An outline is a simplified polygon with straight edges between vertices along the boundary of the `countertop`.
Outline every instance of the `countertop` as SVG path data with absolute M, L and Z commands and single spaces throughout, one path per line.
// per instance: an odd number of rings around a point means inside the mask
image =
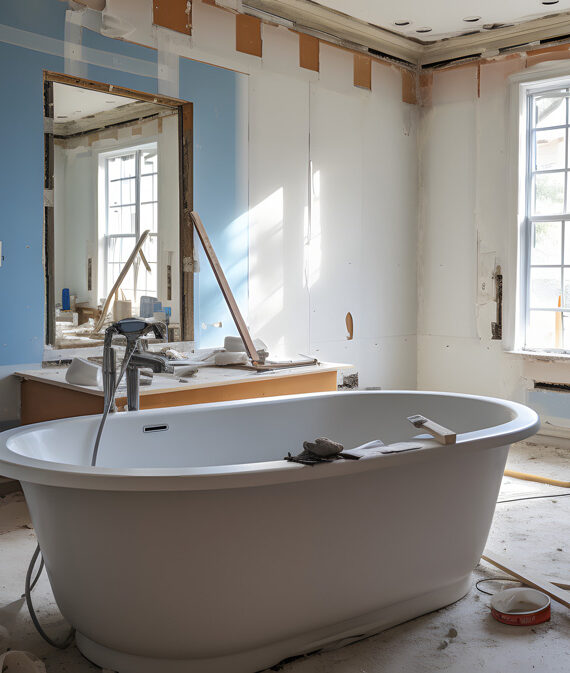
M 353 369 L 353 365 L 337 363 L 319 363 L 319 364 L 288 368 L 264 372 L 251 371 L 228 367 L 207 366 L 199 368 L 197 373 L 193 376 L 184 378 L 182 383 L 180 374 L 154 374 L 151 385 L 140 385 L 140 395 L 147 395 L 161 392 L 174 391 L 179 391 L 252 382 L 273 380 L 279 378 L 283 378 L 336 371 L 349 371 Z M 37 370 L 30 370 L 18 371 L 13 374 L 23 380 L 35 381 L 99 396 L 103 396 L 102 387 L 71 384 L 65 380 L 67 367 L 49 367 Z M 118 389 L 118 395 L 126 392 L 124 381 Z

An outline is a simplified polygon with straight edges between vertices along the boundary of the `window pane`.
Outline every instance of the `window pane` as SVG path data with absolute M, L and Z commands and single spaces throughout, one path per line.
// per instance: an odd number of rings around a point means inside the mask
M 542 127 L 562 125 L 566 124 L 566 109 L 565 98 L 559 97 L 548 97 L 540 95 L 535 97 L 534 102 L 534 118 L 536 127 Z
M 121 181 L 117 180 L 109 183 L 108 191 L 109 206 L 120 205 L 121 199 Z
M 531 251 L 531 265 L 546 265 L 561 264 L 561 250 L 562 224 L 559 222 L 534 222 L 534 233 Z
M 526 346 L 534 348 L 561 348 L 561 313 L 553 311 L 530 311 L 529 327 L 527 331 Z
M 536 132 L 535 159 L 535 169 L 540 170 L 563 169 L 566 165 L 565 157 L 566 149 L 566 129 L 559 129 Z
M 534 190 L 534 215 L 540 215 L 563 213 L 564 208 L 564 173 L 543 174 L 535 175 Z
M 554 308 L 558 307 L 558 301 L 561 294 L 561 276 L 560 269 L 542 268 L 531 268 L 530 273 L 530 307 L 535 308 Z
M 131 179 L 126 179 L 121 181 L 121 194 L 122 204 L 134 204 L 136 199 L 135 192 L 135 179 L 133 178 Z
M 143 264 L 139 264 L 138 270 L 137 287 L 137 301 L 140 302 L 140 297 L 144 295 L 157 296 L 158 281 L 157 274 L 157 237 L 153 235 L 148 237 L 143 246 L 143 251 L 148 262 L 151 268 L 151 273 L 148 272 Z
M 570 308 L 570 268 L 566 268 L 563 272 L 564 273 L 563 280 L 563 292 L 561 302 L 561 306 L 564 308 Z
M 121 164 L 121 178 L 130 177 L 134 177 L 136 172 L 135 170 L 136 166 L 136 156 L 133 152 L 133 154 L 125 155 L 119 157 Z
M 120 158 L 116 157 L 108 159 L 108 180 L 114 180 L 120 178 L 121 167 Z
M 108 214 L 107 229 L 107 234 L 116 234 L 121 233 L 121 208 L 113 208 L 109 210 Z
M 150 150 L 141 152 L 141 162 L 140 171 L 142 175 L 153 173 L 157 173 L 157 154 L 156 150 Z
M 148 229 L 153 233 L 157 233 L 157 204 L 155 203 L 141 205 L 141 221 L 140 223 L 141 233 Z
M 135 244 L 135 236 L 115 238 L 110 236 L 107 240 L 107 283 L 106 292 L 110 291 L 119 274 L 132 251 Z M 132 265 L 120 287 L 128 298 L 133 301 L 134 276 Z
M 136 230 L 136 224 L 135 220 L 136 210 L 135 206 L 124 206 L 120 208 L 121 212 L 121 228 L 120 233 L 125 234 L 134 234 Z
M 141 203 L 155 201 L 157 200 L 156 187 L 156 174 L 152 175 L 141 176 L 140 187 L 140 197 Z

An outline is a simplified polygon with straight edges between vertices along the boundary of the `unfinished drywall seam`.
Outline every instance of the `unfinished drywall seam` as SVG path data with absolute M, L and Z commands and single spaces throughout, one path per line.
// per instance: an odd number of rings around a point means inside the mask
M 154 63 L 133 57 L 107 52 L 82 45 L 81 50 L 81 60 L 83 64 L 92 65 L 154 79 L 156 78 L 156 67 Z M 21 47 L 32 51 L 65 58 L 65 41 L 50 37 L 41 35 L 6 25 L 0 24 L 0 43 Z
M 170 49 L 170 37 L 169 30 L 160 26 L 156 26 L 157 69 L 158 89 L 159 94 L 179 98 L 179 56 Z
M 64 34 L 65 38 L 64 45 L 64 70 L 66 74 L 83 77 L 87 76 L 87 66 L 84 61 L 82 51 L 82 16 L 83 9 L 79 11 L 68 9 L 65 15 L 65 25 Z

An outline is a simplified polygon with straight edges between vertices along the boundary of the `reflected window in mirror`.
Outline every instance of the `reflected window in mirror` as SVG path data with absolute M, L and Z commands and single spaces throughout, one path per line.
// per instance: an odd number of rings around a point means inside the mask
M 143 263 L 142 257 L 138 256 L 121 287 L 121 297 L 131 302 L 133 307 L 139 307 L 141 296 L 158 296 L 158 277 L 162 270 L 158 263 L 158 239 L 160 232 L 158 217 L 158 153 L 157 142 L 126 148 L 119 152 L 100 153 L 101 169 L 100 174 L 103 178 L 98 187 L 104 191 L 105 203 L 103 227 L 104 231 L 102 250 L 104 258 L 99 261 L 105 269 L 102 297 L 107 295 L 115 283 L 135 244 L 145 230 L 150 232 L 143 246 L 143 252 L 147 265 Z

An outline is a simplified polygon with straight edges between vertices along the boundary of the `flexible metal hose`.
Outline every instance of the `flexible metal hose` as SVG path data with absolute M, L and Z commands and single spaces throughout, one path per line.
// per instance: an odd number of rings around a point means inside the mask
M 32 576 L 36 562 L 41 552 L 39 544 L 38 544 L 29 564 L 26 575 L 24 596 L 26 601 L 30 616 L 35 627 L 39 634 L 47 643 L 56 648 L 60 649 L 64 649 L 68 647 L 74 642 L 75 630 L 72 626 L 66 637 L 62 641 L 57 641 L 48 636 L 39 623 L 33 604 L 31 597 L 31 592 L 37 583 L 44 568 L 43 556 L 41 559 L 39 568 L 33 581 Z M 109 412 L 114 400 L 116 392 L 128 365 L 136 346 L 136 341 L 132 342 L 128 341 L 119 376 L 107 403 L 98 429 L 91 461 L 91 466 L 95 466 L 102 433 Z

